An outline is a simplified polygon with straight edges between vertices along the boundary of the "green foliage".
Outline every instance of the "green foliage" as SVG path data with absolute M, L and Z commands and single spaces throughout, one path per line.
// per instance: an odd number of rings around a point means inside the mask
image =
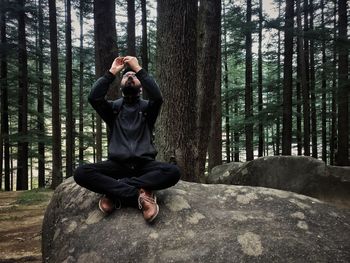
M 27 191 L 23 191 L 18 197 L 16 203 L 22 205 L 33 205 L 38 204 L 49 201 L 51 197 L 52 190 L 48 189 L 44 189 L 40 188 L 41 189 L 35 189 Z

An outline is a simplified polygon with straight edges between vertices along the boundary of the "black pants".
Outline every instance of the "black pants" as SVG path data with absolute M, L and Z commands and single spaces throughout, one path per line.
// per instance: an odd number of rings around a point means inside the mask
M 131 163 L 125 163 L 108 160 L 97 163 L 81 165 L 75 171 L 74 178 L 77 184 L 90 190 L 97 193 L 104 194 L 111 199 L 115 201 L 119 200 L 125 205 L 135 206 L 137 203 L 138 193 L 140 188 L 143 188 L 147 190 L 158 190 L 170 187 L 176 184 L 180 178 L 180 172 L 177 166 L 173 164 L 159 162 L 157 161 L 146 161 Z

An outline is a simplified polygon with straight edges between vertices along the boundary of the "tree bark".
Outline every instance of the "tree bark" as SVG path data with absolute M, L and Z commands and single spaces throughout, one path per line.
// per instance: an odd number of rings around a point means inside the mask
M 104 74 L 110 67 L 114 59 L 118 56 L 117 37 L 116 31 L 115 10 L 115 0 L 94 0 L 94 25 L 95 47 L 95 70 L 96 78 L 98 78 Z M 102 158 L 102 122 L 100 117 L 96 114 L 96 160 L 101 162 Z M 107 97 L 110 99 L 115 99 L 118 94 L 118 89 L 112 85 L 108 92 Z M 114 83 L 119 83 L 119 79 L 118 77 Z
M 0 52 L 0 74 L 1 96 L 1 131 L 3 143 L 4 165 L 4 187 L 5 191 L 10 191 L 10 155 L 9 132 L 9 125 L 8 102 L 8 83 L 7 81 L 8 71 L 7 52 Z M 6 13 L 5 8 L 0 9 L 0 42 L 5 48 L 7 44 L 6 31 Z M 7 1 L 1 0 L 0 2 L 4 7 Z
M 73 88 L 72 63 L 72 48 L 71 29 L 72 31 L 71 24 L 71 0 L 66 0 L 67 5 L 66 24 L 66 33 L 65 31 L 66 37 L 66 178 L 73 176 L 74 164 L 73 162 L 74 158 L 74 139 L 73 137 L 75 124 L 73 118 L 73 100 L 72 96 L 73 96 L 72 92 Z
M 43 65 L 44 61 L 43 56 L 44 48 L 43 37 L 44 33 L 43 10 L 43 6 L 42 0 L 39 0 L 38 7 L 38 44 L 39 48 L 38 53 L 38 71 L 39 69 L 38 76 L 39 80 L 38 87 L 38 93 L 37 97 L 38 101 L 37 107 L 38 115 L 37 125 L 38 133 L 38 184 L 40 188 L 45 187 L 45 145 L 44 140 L 45 136 L 44 113 L 44 74 Z
M 282 155 L 291 155 L 292 131 L 292 77 L 293 69 L 292 65 L 293 55 L 293 30 L 294 4 L 294 0 L 286 0 L 285 25 L 285 40 L 284 47 L 285 45 L 284 56 L 284 73 L 283 96 L 283 119 L 282 142 Z
M 17 179 L 16 190 L 28 190 L 28 118 L 28 80 L 27 57 L 26 42 L 25 23 L 26 17 L 24 9 L 25 7 L 25 0 L 20 0 L 18 8 L 18 60 L 19 82 L 18 95 L 19 93 L 18 102 L 18 134 L 20 137 L 18 141 L 17 175 Z
M 135 56 L 136 56 L 135 39 L 135 0 L 127 0 L 127 12 L 128 16 L 127 31 L 127 45 L 128 55 Z
M 251 0 L 247 0 L 246 26 L 246 31 L 245 36 L 246 42 L 245 47 L 246 51 L 245 62 L 246 67 L 245 70 L 245 131 L 246 139 L 245 143 L 246 149 L 246 161 L 254 160 L 253 143 L 253 125 L 252 121 L 253 113 L 253 104 L 252 73 L 252 37 L 251 28 L 252 4 Z
M 198 43 L 197 72 L 197 130 L 196 135 L 197 143 L 198 159 L 195 166 L 195 176 L 202 179 L 204 176 L 207 153 L 210 137 L 211 117 L 213 101 L 215 93 L 215 89 L 216 79 L 220 77 L 217 74 L 218 50 L 220 49 L 220 45 L 221 9 L 221 2 L 214 0 L 200 0 L 199 17 L 199 24 L 197 28 Z
M 347 37 L 347 9 L 347 0 L 338 0 L 338 12 L 339 22 L 338 20 L 339 35 L 338 37 L 340 42 L 344 42 L 344 45 L 339 45 L 338 62 L 338 151 L 336 161 L 338 166 L 345 166 L 350 164 L 349 159 L 349 105 L 348 107 L 349 102 L 348 98 L 349 94 L 348 73 L 348 50 L 345 44 Z
M 80 166 L 83 162 L 84 158 L 84 41 L 83 14 L 83 10 L 84 0 L 80 0 L 80 7 L 79 5 L 80 11 L 79 17 L 80 31 L 80 38 L 79 59 L 80 60 L 79 67 L 79 164 Z
M 278 40 L 277 69 L 277 81 L 278 79 L 277 88 L 277 104 L 279 108 L 277 112 L 276 129 L 276 144 L 275 155 L 280 155 L 281 131 L 281 114 L 280 107 L 282 103 L 281 102 L 281 96 L 280 91 L 282 87 L 281 72 L 281 33 L 280 26 L 279 24 L 278 33 Z M 280 19 L 281 15 L 281 0 L 279 0 L 278 3 L 278 16 Z
M 197 161 L 198 154 L 195 149 L 196 102 L 196 79 L 197 67 L 196 60 L 197 56 L 196 33 L 197 9 L 198 5 L 196 0 L 181 1 L 182 0 L 159 0 L 157 6 L 158 15 L 157 26 L 157 80 L 162 90 L 163 95 L 165 99 L 158 122 L 157 135 L 157 143 L 159 150 L 160 159 L 167 162 L 171 157 L 175 157 L 182 172 L 182 179 L 190 181 L 198 181 L 201 179 L 195 176 L 195 172 L 194 165 Z
M 208 166 L 209 172 L 214 167 L 222 164 L 222 117 L 221 110 L 222 112 L 221 103 L 221 71 L 222 73 L 221 66 L 221 45 L 219 44 L 220 48 L 218 50 L 218 56 L 216 70 L 216 76 L 214 96 L 213 101 L 211 122 L 211 126 L 210 130 L 211 130 L 208 152 L 209 159 Z M 220 44 L 221 42 L 220 38 L 219 40 Z
M 318 156 L 317 127 L 316 107 L 316 103 L 315 70 L 315 42 L 311 37 L 310 44 L 310 81 L 311 103 L 311 125 L 312 153 L 312 157 L 316 158 L 317 160 Z M 313 31 L 314 29 L 314 7 L 313 0 L 310 0 L 310 30 Z
M 330 164 L 333 165 L 335 164 L 335 155 L 337 144 L 337 106 L 336 102 L 337 96 L 337 52 L 336 44 L 337 34 L 337 19 L 336 21 L 337 13 L 337 5 L 335 1 L 334 3 L 333 14 L 333 45 L 332 70 L 333 68 L 332 75 L 332 94 L 331 127 L 330 149 Z
M 228 164 L 231 160 L 231 150 L 230 129 L 230 118 L 229 103 L 229 99 L 228 74 L 228 70 L 227 39 L 227 33 L 226 26 L 224 26 L 223 30 L 224 36 L 224 62 L 223 60 L 224 66 L 224 88 L 225 86 L 224 92 L 225 100 L 224 98 L 225 112 L 225 143 L 226 161 Z M 224 25 L 227 25 L 226 24 L 225 1 L 223 1 L 223 2 L 223 15 Z
M 147 23 L 147 9 L 146 0 L 141 0 L 142 21 L 142 39 L 141 54 L 142 66 L 147 72 L 148 70 L 148 42 Z
M 297 73 L 296 90 L 296 94 L 297 104 L 296 102 L 297 114 L 296 118 L 297 126 L 296 136 L 297 146 L 297 154 L 298 156 L 302 155 L 303 144 L 302 135 L 303 134 L 302 129 L 302 106 L 301 85 L 301 66 L 299 62 L 300 61 L 301 61 L 299 49 L 300 49 L 300 45 L 298 43 L 297 48 L 297 59 L 298 63 L 297 68 Z
M 263 5 L 262 0 L 259 0 L 259 31 L 258 58 L 258 109 L 260 118 L 259 119 L 259 138 L 258 155 L 259 157 L 263 156 L 264 152 L 264 129 L 262 120 L 263 100 L 263 88 L 262 61 L 262 26 L 263 18 L 262 13 Z
M 310 156 L 310 98 L 309 75 L 309 41 L 305 38 L 305 34 L 303 32 L 301 21 L 301 15 L 300 0 L 296 0 L 297 5 L 299 5 L 297 13 L 300 20 L 298 24 L 298 29 L 300 36 L 298 39 L 300 47 L 299 49 L 300 55 L 301 60 L 299 61 L 301 68 L 301 81 L 303 104 L 303 138 L 304 156 Z M 304 32 L 307 32 L 309 30 L 308 23 L 308 0 L 304 0 Z
M 327 90 L 326 65 L 327 61 L 326 52 L 326 45 L 324 37 L 322 39 L 322 47 L 321 45 L 322 53 L 322 68 L 321 79 L 322 101 L 322 110 L 321 114 L 322 124 L 322 159 L 326 164 L 327 162 L 327 127 L 326 123 L 327 119 Z M 325 31 L 324 10 L 324 0 L 321 0 L 321 25 L 322 31 Z
M 305 39 L 302 29 L 301 20 L 301 15 L 300 0 L 296 0 L 297 23 L 298 33 L 297 42 L 299 55 L 298 58 L 299 58 L 298 65 L 300 65 L 301 85 L 302 94 L 303 102 L 303 115 L 302 113 L 303 119 L 303 137 L 304 155 L 309 157 L 310 153 L 310 109 L 309 90 L 307 76 L 308 71 L 307 68 L 306 61 L 308 61 L 308 56 L 305 51 L 308 50 L 304 47 L 309 45 L 304 43 Z
M 52 181 L 51 188 L 54 189 L 63 181 L 61 168 L 62 167 L 61 160 L 61 132 L 60 109 L 59 70 L 58 59 L 57 34 L 56 5 L 55 0 L 49 0 L 49 12 L 50 34 L 50 41 L 51 69 L 51 81 L 52 103 Z

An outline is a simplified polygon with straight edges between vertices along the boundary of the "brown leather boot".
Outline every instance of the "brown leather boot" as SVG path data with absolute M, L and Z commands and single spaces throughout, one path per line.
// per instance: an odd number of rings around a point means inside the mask
M 138 200 L 139 208 L 142 210 L 144 218 L 148 223 L 151 223 L 157 216 L 159 211 L 159 207 L 156 202 L 156 198 L 154 194 L 150 191 L 146 191 L 146 190 L 141 188 L 139 191 L 139 195 Z
M 120 207 L 120 203 L 118 204 L 118 208 L 117 206 L 113 201 L 105 196 L 103 196 L 99 201 L 99 208 L 103 213 L 107 215 L 112 213 L 115 209 L 119 209 Z

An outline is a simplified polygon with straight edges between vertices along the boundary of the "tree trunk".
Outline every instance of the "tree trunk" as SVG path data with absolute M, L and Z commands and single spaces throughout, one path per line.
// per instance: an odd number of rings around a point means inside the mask
M 18 23 L 18 68 L 19 72 L 18 107 L 19 105 L 18 114 L 18 134 L 20 137 L 18 141 L 17 173 L 17 179 L 16 190 L 28 190 L 28 119 L 28 81 L 27 58 L 26 42 L 25 23 L 26 17 L 24 9 L 25 7 L 25 0 L 19 0 Z
M 327 127 L 326 123 L 327 115 L 327 94 L 326 63 L 327 63 L 326 52 L 325 40 L 323 36 L 322 41 L 322 71 L 321 76 L 322 104 L 322 110 L 321 114 L 322 124 L 322 159 L 326 164 L 327 162 Z M 321 26 L 323 32 L 325 30 L 324 13 L 324 0 L 321 0 Z
M 338 0 L 338 15 L 339 19 L 338 23 L 339 33 L 339 41 L 345 44 L 339 46 L 338 61 L 338 151 L 336 161 L 338 166 L 345 166 L 350 164 L 349 159 L 349 103 L 348 98 L 349 94 L 348 73 L 348 50 L 345 43 L 347 40 L 347 0 Z
M 296 91 L 296 97 L 297 101 L 296 105 L 297 109 L 297 115 L 296 119 L 297 123 L 297 130 L 296 134 L 297 146 L 297 154 L 298 156 L 302 155 L 302 143 L 303 145 L 302 136 L 303 132 L 302 131 L 302 109 L 301 104 L 302 106 L 301 87 L 301 66 L 299 62 L 301 60 L 300 55 L 301 57 L 299 50 L 301 45 L 297 45 L 297 59 L 298 63 L 297 68 L 297 72 Z
M 282 142 L 282 155 L 291 155 L 292 131 L 292 77 L 293 69 L 292 65 L 293 55 L 293 30 L 294 4 L 294 0 L 286 0 L 285 25 L 285 32 L 284 69 L 284 73 L 283 96 L 283 119 Z
M 312 38 L 310 41 L 310 80 L 311 102 L 311 127 L 312 149 L 312 157 L 316 158 L 317 160 L 318 156 L 318 152 L 317 133 L 317 127 L 316 106 L 316 98 L 315 77 L 315 48 L 314 41 Z M 314 29 L 314 9 L 313 0 L 310 0 L 310 30 L 313 31 Z
M 245 131 L 246 139 L 245 143 L 246 149 L 246 161 L 254 160 L 253 143 L 253 125 L 252 121 L 253 113 L 253 100 L 252 77 L 252 37 L 251 28 L 252 4 L 251 0 L 247 0 L 246 26 L 246 31 L 245 36 L 246 42 L 245 47 L 246 51 L 245 62 L 246 67 L 245 70 Z
M 147 19 L 147 9 L 146 0 L 141 0 L 142 21 L 142 39 L 141 54 L 142 66 L 147 72 L 148 70 L 148 46 Z
M 240 146 L 239 148 L 240 140 L 240 133 L 236 128 L 233 134 L 234 146 L 234 162 L 239 162 L 240 160 Z M 237 117 L 239 116 L 239 91 L 237 90 L 235 90 L 233 101 L 234 112 L 234 116 Z M 236 82 L 235 81 L 235 86 L 238 86 Z
M 38 116 L 37 124 L 38 134 L 38 183 L 39 187 L 45 187 L 45 145 L 44 140 L 45 136 L 44 113 L 44 87 L 43 54 L 44 45 L 43 42 L 44 29 L 42 0 L 39 0 L 38 7 L 39 8 L 38 13 L 38 37 L 39 35 L 38 43 L 39 47 L 38 54 L 38 70 L 39 68 L 38 76 L 39 80 L 38 87 L 38 92 L 37 96 L 38 102 L 37 106 Z
M 262 81 L 263 83 L 262 70 L 262 26 L 263 18 L 262 13 L 263 5 L 262 0 L 259 0 L 259 34 L 258 55 L 258 109 L 260 118 L 259 119 L 259 140 L 258 155 L 259 157 L 263 156 L 264 152 L 264 131 L 262 119 L 263 101 L 263 95 L 262 97 L 263 90 L 263 86 Z
M 84 47 L 83 43 L 84 39 L 83 22 L 83 6 L 84 0 L 80 0 L 80 12 L 79 16 L 80 32 L 80 39 L 79 60 L 80 60 L 79 67 L 79 165 L 83 164 L 84 156 L 84 103 L 84 52 Z
M 51 68 L 51 80 L 52 102 L 52 181 L 51 188 L 54 189 L 62 182 L 61 159 L 61 138 L 60 103 L 59 76 L 58 54 L 57 39 L 56 3 L 55 0 L 49 0 L 49 16 L 50 30 Z
M 199 17 L 199 24 L 197 28 L 198 43 L 197 72 L 197 130 L 196 134 L 198 155 L 198 159 L 195 166 L 195 178 L 204 178 L 206 159 L 209 142 L 212 112 L 212 108 L 215 91 L 216 78 L 221 78 L 215 74 L 217 73 L 218 52 L 220 48 L 219 41 L 221 36 L 220 32 L 221 22 L 221 5 L 220 1 L 212 0 L 200 0 Z
M 73 83 L 72 70 L 72 50 L 71 27 L 71 0 L 66 0 L 67 5 L 66 24 L 66 33 L 65 31 L 66 37 L 66 178 L 71 177 L 73 174 L 74 166 L 73 162 L 74 158 L 74 139 L 73 137 L 75 124 L 73 118 L 73 100 L 72 95 L 73 97 L 72 90 Z
M 214 167 L 222 164 L 222 117 L 221 110 L 222 112 L 221 103 L 221 71 L 222 73 L 221 66 L 221 46 L 219 43 L 218 56 L 216 70 L 216 75 L 215 88 L 212 108 L 212 112 L 210 134 L 210 138 L 208 150 L 208 154 L 209 158 L 208 166 L 209 172 Z
M 115 0 L 94 0 L 94 23 L 95 45 L 95 70 L 96 78 L 101 77 L 110 67 L 114 59 L 118 56 L 117 37 L 116 31 L 115 10 Z M 102 158 L 102 123 L 101 119 L 97 114 L 96 121 L 96 160 L 101 162 Z M 118 89 L 112 85 L 108 92 L 107 97 L 110 99 L 115 99 L 118 93 Z M 119 79 L 118 77 L 114 83 L 119 83 Z
M 226 162 L 228 163 L 231 161 L 230 156 L 231 156 L 231 152 L 230 127 L 230 120 L 229 101 L 229 97 L 228 76 L 228 65 L 227 44 L 227 33 L 226 26 L 224 26 L 223 30 L 224 36 L 224 85 L 225 89 L 224 93 L 225 99 L 224 103 L 225 107 L 225 142 Z M 226 24 L 225 4 L 223 0 L 223 15 L 224 25 L 226 25 Z
M 157 141 L 160 152 L 160 157 L 163 161 L 167 161 L 174 155 L 182 172 L 182 179 L 190 181 L 198 181 L 201 179 L 196 177 L 194 168 L 197 158 L 195 139 L 196 111 L 196 82 L 197 76 L 196 53 L 196 32 L 197 10 L 198 5 L 196 0 L 181 1 L 179 0 L 160 0 L 157 5 L 158 16 L 157 25 L 157 73 L 159 86 L 162 87 L 162 92 L 166 102 L 163 105 L 158 124 L 157 135 Z
M 336 103 L 337 85 L 337 72 L 336 68 L 337 64 L 337 51 L 336 47 L 337 29 L 337 7 L 336 2 L 334 2 L 333 15 L 334 20 L 333 23 L 333 45 L 332 72 L 332 99 L 331 120 L 331 128 L 330 149 L 330 165 L 334 165 L 335 163 L 335 155 L 337 143 L 337 107 Z
M 301 77 L 303 104 L 303 138 L 304 156 L 310 156 L 310 99 L 309 76 L 309 43 L 305 36 L 303 33 L 301 21 L 301 15 L 300 0 L 296 0 L 297 6 L 298 12 L 297 10 L 299 20 L 298 25 L 298 29 L 300 36 L 298 39 L 298 43 L 300 46 L 299 50 L 301 59 L 299 63 L 301 67 Z M 304 32 L 308 32 L 308 0 L 304 0 Z
M 127 45 L 128 55 L 135 56 L 136 56 L 135 39 L 135 0 L 127 0 L 127 13 L 128 17 L 127 30 Z
M 278 51 L 277 58 L 278 56 L 277 67 L 277 81 L 278 79 L 277 88 L 277 103 L 278 107 L 276 125 L 276 144 L 275 155 L 280 155 L 280 151 L 281 133 L 281 115 L 280 107 L 281 105 L 281 96 L 280 91 L 282 87 L 281 72 L 281 34 L 280 25 L 279 23 L 278 34 Z M 281 0 L 279 0 L 278 3 L 278 16 L 280 19 L 281 15 Z
M 4 187 L 5 191 L 10 191 L 10 156 L 9 133 L 9 126 L 8 103 L 8 86 L 7 79 L 8 71 L 7 67 L 8 63 L 7 62 L 7 52 L 0 52 L 0 74 L 1 96 L 1 131 L 3 143 L 4 151 L 3 150 L 4 158 Z M 2 8 L 0 11 L 0 42 L 5 48 L 7 44 L 6 31 L 6 11 Z M 6 0 L 0 0 L 1 5 L 5 6 Z
M 302 94 L 303 100 L 303 137 L 304 155 L 309 157 L 310 153 L 310 109 L 309 90 L 307 76 L 307 72 L 308 72 L 307 68 L 306 61 L 308 61 L 308 56 L 306 53 L 307 48 L 304 47 L 309 45 L 302 42 L 305 41 L 302 31 L 301 19 L 301 15 L 300 0 L 296 0 L 297 24 L 298 32 L 299 36 L 297 38 L 297 43 L 298 47 L 299 57 L 298 65 L 300 65 L 301 83 Z

